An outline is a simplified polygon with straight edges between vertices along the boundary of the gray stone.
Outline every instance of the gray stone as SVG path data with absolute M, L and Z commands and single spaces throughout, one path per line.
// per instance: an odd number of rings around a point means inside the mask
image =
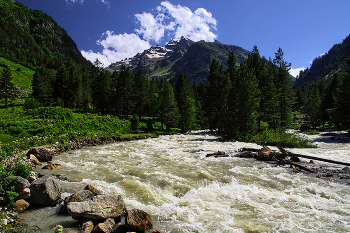
M 34 204 L 45 205 L 51 205 L 58 201 L 61 197 L 62 189 L 59 183 L 54 177 L 50 176 L 44 176 L 32 182 L 31 186 L 30 184 L 30 189 L 31 195 L 28 199 L 29 202 Z
M 17 176 L 16 175 L 15 188 L 15 192 L 19 194 L 16 198 L 16 200 L 22 199 L 26 199 L 30 197 L 30 188 L 29 190 L 30 185 L 29 181 L 21 177 Z
M 119 195 L 114 194 L 112 195 L 101 195 L 95 196 L 90 199 L 86 201 L 80 202 L 71 202 L 67 204 L 68 213 L 75 219 L 80 219 L 87 218 L 101 220 L 109 218 L 116 218 L 125 215 L 126 211 L 125 208 L 125 204 L 122 197 Z

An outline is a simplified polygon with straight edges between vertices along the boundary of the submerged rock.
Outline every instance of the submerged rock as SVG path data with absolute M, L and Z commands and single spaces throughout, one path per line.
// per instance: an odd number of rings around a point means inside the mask
M 95 196 L 88 200 L 81 202 L 70 202 L 67 206 L 68 212 L 74 219 L 78 219 L 89 218 L 94 219 L 101 220 L 109 218 L 117 218 L 122 216 L 126 214 L 125 204 L 122 197 L 119 195 L 114 194 L 112 195 L 101 195 Z

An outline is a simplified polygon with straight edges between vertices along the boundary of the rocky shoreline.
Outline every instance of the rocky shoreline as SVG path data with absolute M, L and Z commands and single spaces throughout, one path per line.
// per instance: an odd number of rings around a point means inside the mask
M 152 220 L 150 215 L 142 210 L 136 209 L 128 209 L 120 195 L 110 195 L 104 194 L 90 185 L 87 185 L 84 190 L 78 190 L 73 194 L 63 200 L 61 197 L 62 189 L 59 184 L 58 179 L 64 180 L 68 179 L 63 175 L 53 176 L 32 173 L 27 180 L 19 176 L 16 182 L 15 191 L 20 194 L 16 199 L 16 206 L 15 210 L 19 213 L 23 212 L 32 206 L 40 207 L 53 206 L 57 206 L 58 214 L 70 215 L 75 220 L 79 220 L 79 231 L 70 229 L 65 229 L 59 224 L 52 232 L 65 232 L 69 233 L 82 232 L 103 232 L 107 233 L 114 232 L 120 233 L 133 232 L 162 233 L 162 231 L 156 230 L 152 230 L 153 226 Z M 150 134 L 143 134 L 141 135 L 132 135 L 129 137 L 104 137 L 86 138 L 77 140 L 73 140 L 66 143 L 59 143 L 33 148 L 16 154 L 23 157 L 23 162 L 28 165 L 34 168 L 44 165 L 41 163 L 47 163 L 42 169 L 56 170 L 61 164 L 53 163 L 52 159 L 61 153 L 86 147 L 140 139 L 145 139 L 153 136 Z M 18 218 L 17 212 L 7 212 L 7 215 L 0 224 L 4 225 L 17 222 L 13 219 L 12 215 Z M 41 230 L 37 226 L 37 230 Z

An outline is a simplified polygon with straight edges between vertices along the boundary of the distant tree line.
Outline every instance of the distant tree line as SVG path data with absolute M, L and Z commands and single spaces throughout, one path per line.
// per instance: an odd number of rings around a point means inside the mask
M 135 75 L 129 67 L 123 67 L 111 75 L 102 68 L 98 60 L 96 60 L 94 69 L 81 72 L 72 61 L 62 65 L 55 71 L 43 66 L 39 67 L 35 72 L 32 84 L 33 92 L 32 98 L 28 99 L 27 104 L 30 107 L 58 105 L 66 108 L 93 109 L 103 114 L 115 114 L 123 116 L 129 116 L 133 115 L 139 118 L 145 116 L 159 119 L 168 131 L 173 127 L 179 127 L 184 131 L 203 128 L 218 129 L 219 133 L 230 138 L 244 138 L 252 135 L 259 131 L 261 124 L 267 125 L 271 128 L 276 129 L 289 127 L 293 119 L 292 111 L 295 104 L 295 94 L 292 88 L 291 78 L 288 72 L 290 65 L 283 59 L 283 51 L 279 48 L 273 60 L 260 57 L 259 50 L 255 47 L 246 60 L 239 65 L 236 61 L 234 53 L 230 51 L 227 64 L 220 64 L 216 59 L 212 60 L 209 74 L 206 81 L 191 84 L 185 74 L 181 74 L 176 81 L 174 87 L 164 80 L 158 79 L 147 79 L 140 70 Z
M 171 128 L 178 127 L 184 132 L 194 129 L 206 129 L 217 130 L 223 136 L 243 140 L 247 140 L 257 133 L 267 128 L 275 130 L 285 129 L 292 126 L 297 112 L 306 115 L 302 119 L 305 124 L 315 127 L 325 124 L 348 129 L 350 125 L 350 75 L 349 68 L 344 72 L 335 74 L 330 82 L 323 81 L 314 84 L 304 85 L 295 91 L 292 88 L 293 84 L 289 74 L 290 64 L 285 61 L 282 49 L 277 50 L 274 59 L 261 57 L 256 45 L 246 60 L 239 64 L 236 61 L 234 53 L 230 51 L 228 60 L 226 64 L 220 64 L 216 59 L 212 60 L 207 80 L 191 84 L 185 74 L 180 75 L 173 86 L 168 82 L 162 79 L 147 79 L 140 70 L 135 75 L 129 67 L 122 67 L 120 71 L 116 71 L 112 74 L 105 71 L 98 60 L 94 63 L 94 68 L 84 70 L 74 62 L 69 60 L 54 70 L 42 65 L 36 69 L 32 82 L 32 96 L 26 100 L 26 108 L 36 108 L 42 106 L 58 106 L 92 111 L 96 111 L 102 114 L 114 114 L 139 121 L 143 117 L 148 117 L 148 125 L 151 130 L 152 121 L 159 120 L 168 132 Z M 0 77 L 1 90 L 0 97 L 6 100 L 13 97 L 14 90 L 9 69 L 4 69 Z M 349 58 L 345 63 L 350 67 Z
M 309 123 L 311 127 L 315 128 L 319 126 L 334 127 L 341 129 L 350 129 L 350 56 L 342 63 L 347 67 L 345 71 L 336 73 L 330 78 L 304 84 L 296 90 L 296 94 L 298 102 L 298 108 L 306 115 L 306 119 Z

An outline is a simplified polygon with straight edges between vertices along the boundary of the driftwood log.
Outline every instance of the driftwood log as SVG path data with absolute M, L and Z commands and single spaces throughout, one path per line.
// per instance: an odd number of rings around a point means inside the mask
M 317 174 L 315 177 L 329 179 L 326 177 L 335 177 L 331 179 L 334 181 L 339 180 L 337 181 L 344 183 L 350 181 L 350 163 L 338 161 L 322 158 L 314 156 L 292 153 L 288 151 L 281 147 L 278 147 L 279 151 L 275 151 L 265 146 L 260 149 L 246 148 L 241 148 L 238 152 L 233 154 L 223 151 L 219 151 L 206 155 L 206 157 L 229 157 L 231 156 L 243 158 L 253 158 L 270 163 L 281 165 L 290 165 L 291 168 L 294 167 L 307 173 L 312 174 Z M 311 164 L 315 164 L 312 160 L 316 160 L 334 164 L 347 166 L 342 169 L 338 167 L 321 165 L 315 166 L 316 165 L 308 166 Z M 302 158 L 310 159 L 310 162 L 304 162 L 300 161 L 299 157 Z

